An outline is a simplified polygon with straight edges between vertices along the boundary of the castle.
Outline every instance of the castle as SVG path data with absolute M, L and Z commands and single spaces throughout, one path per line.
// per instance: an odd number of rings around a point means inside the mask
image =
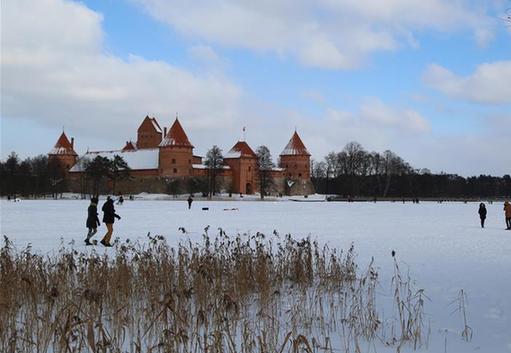
M 193 154 L 194 148 L 177 117 L 170 128 L 162 128 L 154 117 L 146 116 L 137 130 L 137 142 L 127 141 L 122 149 L 110 151 L 88 151 L 80 158 L 74 149 L 74 139 L 69 140 L 64 131 L 53 148 L 48 154 L 49 162 L 58 165 L 64 176 L 67 191 L 85 192 L 86 184 L 85 166 L 87 162 L 99 156 L 111 159 L 116 155 L 122 156 L 131 169 L 129 180 L 123 180 L 117 187 L 118 191 L 124 193 L 150 192 L 155 193 L 169 193 L 171 187 L 177 194 L 176 183 L 180 185 L 179 192 L 196 192 L 199 184 L 207 183 L 209 169 L 204 163 L 203 158 Z M 278 166 L 268 171 L 273 179 L 273 186 L 269 193 L 294 194 L 308 195 L 314 191 L 310 179 L 310 155 L 296 130 L 280 155 Z M 224 166 L 216 172 L 216 178 L 220 184 L 219 189 L 230 193 L 251 194 L 259 191 L 259 172 L 256 154 L 246 141 L 238 141 L 224 156 Z

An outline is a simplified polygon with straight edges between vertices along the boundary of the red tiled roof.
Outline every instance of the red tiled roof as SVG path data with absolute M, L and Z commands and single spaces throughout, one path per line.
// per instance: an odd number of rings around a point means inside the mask
M 158 123 L 154 117 L 152 118 L 146 115 L 146 116 L 143 121 L 139 127 L 137 131 L 140 132 L 140 131 L 149 132 L 154 132 L 161 133 L 162 131 Z
M 62 133 L 54 147 L 49 153 L 51 155 L 76 155 L 78 154 L 74 151 L 73 146 L 67 137 L 64 131 Z
M 282 156 L 287 155 L 301 155 L 310 156 L 310 154 L 296 131 L 295 131 L 293 135 L 284 149 L 280 155 Z
M 257 158 L 256 154 L 245 141 L 238 141 L 224 157 L 225 158 L 233 158 L 250 157 Z
M 194 147 L 190 142 L 185 132 L 178 119 L 176 119 L 161 143 L 160 142 L 160 147 L 172 146 L 187 147 Z
M 132 141 L 127 141 L 125 146 L 123 147 L 122 151 L 135 151 L 136 149 L 136 148 Z

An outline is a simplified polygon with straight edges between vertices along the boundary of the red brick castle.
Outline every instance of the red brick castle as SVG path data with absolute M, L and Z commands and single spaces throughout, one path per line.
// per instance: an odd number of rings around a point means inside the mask
M 131 169 L 131 178 L 120 183 L 116 189 L 124 193 L 137 193 L 141 192 L 162 193 L 169 192 L 169 185 L 177 183 L 181 184 L 180 192 L 192 192 L 192 184 L 199 184 L 208 178 L 208 168 L 204 165 L 202 157 L 193 154 L 194 148 L 177 117 L 168 131 L 166 127 L 162 129 L 155 118 L 146 116 L 137 131 L 137 143 L 127 141 L 122 149 L 111 151 L 89 151 L 79 158 L 74 149 L 74 139 L 69 140 L 63 131 L 55 146 L 48 154 L 49 162 L 58 165 L 64 174 L 69 191 L 83 192 L 86 183 L 85 168 L 86 162 L 98 156 L 111 158 L 115 155 L 122 156 Z M 301 194 L 309 194 L 313 192 L 312 184 L 310 180 L 310 155 L 296 130 L 280 155 L 278 166 L 270 171 L 274 184 L 270 193 Z M 224 167 L 216 172 L 221 190 L 234 193 L 251 194 L 259 191 L 259 173 L 256 154 L 246 141 L 238 141 L 224 156 Z

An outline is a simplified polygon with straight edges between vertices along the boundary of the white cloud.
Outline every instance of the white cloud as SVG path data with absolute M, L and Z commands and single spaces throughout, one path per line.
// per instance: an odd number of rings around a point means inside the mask
M 404 43 L 417 47 L 419 43 L 412 33 L 425 30 L 447 32 L 465 30 L 473 32 L 476 42 L 481 45 L 485 45 L 492 39 L 494 20 L 485 13 L 491 10 L 480 5 L 476 6 L 469 0 L 321 0 L 317 1 L 297 0 L 264 1 L 241 0 L 216 0 L 191 2 L 180 0 L 134 0 L 143 6 L 150 14 L 183 34 L 219 44 L 259 51 L 270 51 L 282 56 L 291 56 L 304 65 L 332 69 L 350 69 L 360 66 L 370 53 L 395 49 Z
M 60 126 L 64 124 L 71 130 L 85 131 L 91 134 L 121 138 L 132 136 L 141 119 L 147 114 L 154 114 L 166 125 L 170 124 L 176 112 L 180 112 L 189 127 L 208 128 L 218 127 L 220 122 L 224 127 L 234 125 L 238 115 L 239 104 L 243 91 L 219 73 L 197 75 L 161 61 L 150 61 L 134 55 L 124 59 L 105 53 L 102 41 L 101 16 L 80 3 L 60 0 L 10 0 L 2 3 L 2 100 L 2 118 L 16 119 L 25 118 L 47 125 Z
M 479 65 L 472 74 L 464 77 L 456 75 L 447 69 L 439 65 L 431 64 L 424 74 L 423 78 L 425 83 L 445 94 L 454 97 L 464 99 L 475 102 L 492 104 L 496 103 L 511 104 L 511 61 L 499 61 L 501 62 L 486 63 Z

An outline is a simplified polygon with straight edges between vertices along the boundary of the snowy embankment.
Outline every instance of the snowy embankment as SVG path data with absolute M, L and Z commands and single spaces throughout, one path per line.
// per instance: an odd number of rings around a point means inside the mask
M 332 247 L 347 249 L 353 243 L 358 254 L 358 265 L 365 267 L 373 256 L 381 277 L 378 293 L 384 300 L 391 297 L 390 288 L 393 260 L 390 254 L 394 249 L 403 272 L 409 271 L 415 288 L 423 288 L 430 299 L 425 305 L 426 321 L 431 328 L 428 352 L 468 352 L 475 351 L 492 353 L 511 352 L 511 231 L 504 230 L 502 204 L 488 205 L 487 229 L 480 229 L 476 203 L 425 203 L 415 204 L 385 203 L 340 203 L 256 202 L 239 203 L 220 201 L 210 202 L 197 200 L 193 205 L 192 210 L 188 210 L 185 202 L 127 201 L 116 209 L 122 218 L 114 227 L 114 238 L 147 241 L 147 233 L 163 235 L 171 245 L 183 239 L 200 240 L 204 228 L 209 225 L 211 233 L 220 227 L 229 234 L 262 232 L 270 236 L 275 229 L 281 234 L 290 233 L 296 238 L 310 235 L 312 239 Z M 46 253 L 56 252 L 62 241 L 66 245 L 71 244 L 79 250 L 89 250 L 82 243 L 86 231 L 85 220 L 88 201 L 33 201 L 25 200 L 15 203 L 1 200 L 1 233 L 8 236 L 19 249 L 30 244 L 35 251 Z M 468 324 L 473 329 L 473 339 L 467 343 L 462 340 L 463 321 L 456 309 L 458 294 L 462 288 L 469 298 L 466 304 Z M 106 231 L 103 225 L 95 237 L 99 237 Z M 185 235 L 178 230 L 181 226 L 187 231 Z M 111 251 L 96 246 L 96 251 Z M 201 207 L 208 207 L 209 211 L 202 211 Z M 377 352 L 385 351 L 378 347 Z

